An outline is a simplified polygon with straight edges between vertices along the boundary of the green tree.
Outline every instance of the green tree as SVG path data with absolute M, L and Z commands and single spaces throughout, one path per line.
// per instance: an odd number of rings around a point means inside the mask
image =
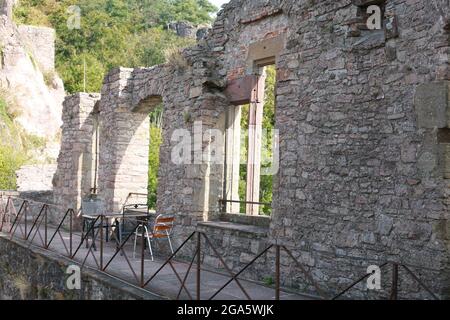
M 87 91 L 100 91 L 105 73 L 117 66 L 132 67 L 150 66 L 165 62 L 164 51 L 171 47 L 182 47 L 191 45 L 193 41 L 177 37 L 172 31 L 167 30 L 167 23 L 174 21 L 188 21 L 196 24 L 209 23 L 212 19 L 212 14 L 218 9 L 205 0 L 59 0 L 21 0 L 15 11 L 15 19 L 20 23 L 49 26 L 55 28 L 57 36 L 56 45 L 56 60 L 57 70 L 64 81 L 66 90 L 71 93 L 83 90 L 83 72 L 85 59 L 88 71 L 87 82 Z M 67 25 L 67 21 L 70 15 L 66 10 L 74 4 L 81 8 L 81 29 L 70 30 Z
M 211 21 L 211 14 L 217 11 L 217 7 L 205 0 L 174 0 L 173 3 L 173 15 L 172 20 L 177 21 L 187 21 L 192 23 L 196 25 Z

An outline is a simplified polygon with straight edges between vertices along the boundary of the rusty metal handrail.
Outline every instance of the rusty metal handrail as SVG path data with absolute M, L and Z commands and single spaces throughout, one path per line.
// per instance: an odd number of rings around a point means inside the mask
M 394 262 L 385 262 L 378 268 L 382 269 L 389 265 L 393 266 L 392 267 L 392 278 L 391 285 L 390 300 L 398 300 L 399 278 L 399 268 L 401 267 L 406 270 L 409 275 L 435 300 L 440 300 L 419 278 L 419 277 L 412 272 L 408 266 Z M 337 300 L 346 293 L 357 285 L 362 282 L 374 273 L 368 273 L 357 280 L 347 287 L 342 291 L 333 297 L 332 300 Z
M 82 245 L 93 231 L 93 239 L 83 260 L 82 267 L 85 265 L 89 256 L 93 257 L 99 271 L 109 274 L 108 269 L 113 261 L 121 254 L 125 259 L 138 285 L 145 290 L 164 268 L 169 266 L 180 283 L 177 299 L 179 299 L 183 290 L 192 301 L 193 296 L 189 291 L 186 284 L 189 275 L 195 264 L 197 278 L 195 298 L 201 300 L 201 280 L 203 271 L 210 272 L 202 267 L 201 254 L 204 247 L 202 243 L 210 247 L 224 267 L 226 274 L 213 272 L 230 278 L 208 299 L 211 300 L 218 296 L 228 285 L 234 281 L 247 299 L 252 300 L 241 282 L 240 276 L 259 259 L 271 250 L 275 248 L 275 299 L 279 301 L 281 290 L 281 255 L 284 251 L 301 271 L 309 282 L 313 285 L 320 297 L 324 299 L 329 299 L 306 269 L 294 256 L 290 250 L 283 245 L 271 244 L 257 255 L 236 274 L 229 268 L 224 259 L 205 233 L 198 231 L 194 231 L 158 269 L 146 281 L 144 277 L 145 271 L 145 241 L 144 228 L 142 228 L 141 243 L 140 269 L 139 276 L 127 257 L 124 247 L 144 222 L 140 222 L 124 241 L 118 243 L 115 254 L 104 264 L 104 224 L 107 217 L 100 214 L 81 237 L 80 242 L 73 253 L 73 238 L 74 232 L 73 225 L 75 213 L 73 209 L 68 209 L 61 220 L 48 241 L 49 224 L 48 219 L 48 208 L 53 207 L 60 209 L 62 207 L 9 196 L 4 206 L 3 196 L 0 200 L 0 232 L 5 226 L 5 219 L 14 217 L 14 221 L 7 230 L 12 240 L 19 228 L 22 232 L 23 240 L 32 245 L 37 234 L 41 239 L 42 245 L 36 244 L 44 249 L 51 250 L 50 246 L 58 234 L 69 258 L 74 261 Z M 390 298 L 394 300 L 398 299 L 399 275 L 399 268 L 403 268 L 417 283 L 435 299 L 440 300 L 419 278 L 409 267 L 403 264 L 392 262 L 385 262 L 380 268 L 392 265 L 393 274 Z M 195 250 L 186 273 L 182 278 L 173 263 L 175 256 L 191 241 L 196 241 Z M 31 203 L 42 204 L 37 215 L 31 216 L 32 224 L 30 231 L 28 227 L 29 209 Z M 365 280 L 371 274 L 366 274 L 331 299 L 338 299 L 358 284 Z M 68 246 L 61 233 L 65 222 L 69 223 L 69 244 Z M 100 236 L 100 251 L 98 260 L 92 249 L 95 248 L 95 243 L 98 236 Z M 21 200 L 18 212 L 13 199 Z M 40 227 L 43 223 L 45 235 L 41 234 Z M 126 282 L 130 282 L 115 275 L 115 277 Z M 24 219 L 23 230 L 20 222 Z M 100 227 L 95 226 L 100 221 Z M 112 231 L 115 234 L 113 224 Z

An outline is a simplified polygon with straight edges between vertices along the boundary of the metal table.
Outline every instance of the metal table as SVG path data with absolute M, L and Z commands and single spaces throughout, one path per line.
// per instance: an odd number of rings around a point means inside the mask
M 96 249 L 95 242 L 96 235 L 94 230 L 102 227 L 106 229 L 106 241 L 108 242 L 110 238 L 114 238 L 118 247 L 121 245 L 123 240 L 131 234 L 138 224 L 146 224 L 150 221 L 152 217 L 156 217 L 156 212 L 151 212 L 146 204 L 130 204 L 124 206 L 121 213 L 115 213 L 107 214 L 98 212 L 104 210 L 99 210 L 88 201 L 84 206 L 88 208 L 88 214 L 82 214 L 83 222 L 83 236 L 85 231 L 90 234 L 90 235 L 94 241 L 93 248 Z M 106 224 L 100 225 L 92 225 L 97 223 L 101 218 L 104 224 L 106 219 Z M 89 235 L 86 236 L 87 246 L 89 239 Z M 131 228 L 126 227 L 131 225 Z

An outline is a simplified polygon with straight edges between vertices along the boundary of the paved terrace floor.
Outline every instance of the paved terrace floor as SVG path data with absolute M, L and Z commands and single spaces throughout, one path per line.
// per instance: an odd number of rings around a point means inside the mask
M 139 237 L 136 258 L 133 258 L 133 236 L 124 247 L 125 254 L 129 261 L 122 254 L 118 254 L 106 270 L 108 274 L 118 277 L 132 284 L 139 286 L 141 265 Z M 176 299 L 179 293 L 181 283 L 171 267 L 167 265 L 161 271 L 144 289 L 168 299 Z M 211 269 L 205 270 L 202 265 L 201 280 L 201 300 L 209 300 L 231 277 L 226 275 L 226 270 L 216 270 L 224 275 L 220 275 Z M 275 290 L 264 285 L 239 278 L 240 282 L 252 300 L 275 300 Z M 97 238 L 97 251 L 92 250 L 91 255 L 83 243 L 73 260 L 82 264 L 85 259 L 85 265 L 97 269 L 100 262 L 100 242 Z M 248 300 L 237 284 L 233 281 L 213 299 L 224 300 Z M 186 287 L 190 295 L 183 289 L 179 299 L 185 300 L 196 299 L 197 278 L 196 271 L 196 264 L 194 263 L 186 281 Z M 67 257 L 67 251 L 70 237 L 68 232 L 61 230 L 61 237 L 58 233 L 48 249 Z M 155 257 L 155 261 L 151 261 L 149 253 L 147 249 L 145 253 L 144 276 L 146 282 L 164 263 L 165 259 Z M 104 266 L 116 252 L 116 242 L 113 240 L 104 244 L 103 256 Z M 184 279 L 190 263 L 176 259 L 171 263 L 178 273 L 180 278 Z M 311 297 L 282 290 L 280 300 L 312 300 Z M 38 234 L 33 231 L 28 241 L 32 239 L 34 234 L 33 244 L 42 247 L 43 241 L 40 236 L 44 237 L 44 228 L 40 226 Z M 73 253 L 81 242 L 81 233 L 73 233 Z M 14 234 L 16 238 L 23 238 L 23 226 L 21 223 Z M 48 240 L 54 234 L 55 228 L 48 227 Z M 130 265 L 133 269 L 138 279 L 133 275 Z

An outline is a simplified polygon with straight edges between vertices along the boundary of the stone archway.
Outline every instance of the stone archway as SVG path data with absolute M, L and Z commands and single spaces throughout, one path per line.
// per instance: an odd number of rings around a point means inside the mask
M 148 185 L 149 152 L 149 112 L 162 103 L 162 85 L 157 81 L 152 79 L 153 77 L 157 79 L 157 75 L 152 74 L 142 78 L 137 74 L 155 70 L 153 69 L 136 70 L 121 68 L 113 71 L 107 79 L 113 77 L 114 81 L 106 83 L 102 91 L 102 99 L 100 108 L 102 122 L 100 138 L 99 196 L 105 201 L 107 211 L 114 212 L 119 212 L 130 193 L 146 194 Z M 144 84 L 138 82 L 148 79 Z

